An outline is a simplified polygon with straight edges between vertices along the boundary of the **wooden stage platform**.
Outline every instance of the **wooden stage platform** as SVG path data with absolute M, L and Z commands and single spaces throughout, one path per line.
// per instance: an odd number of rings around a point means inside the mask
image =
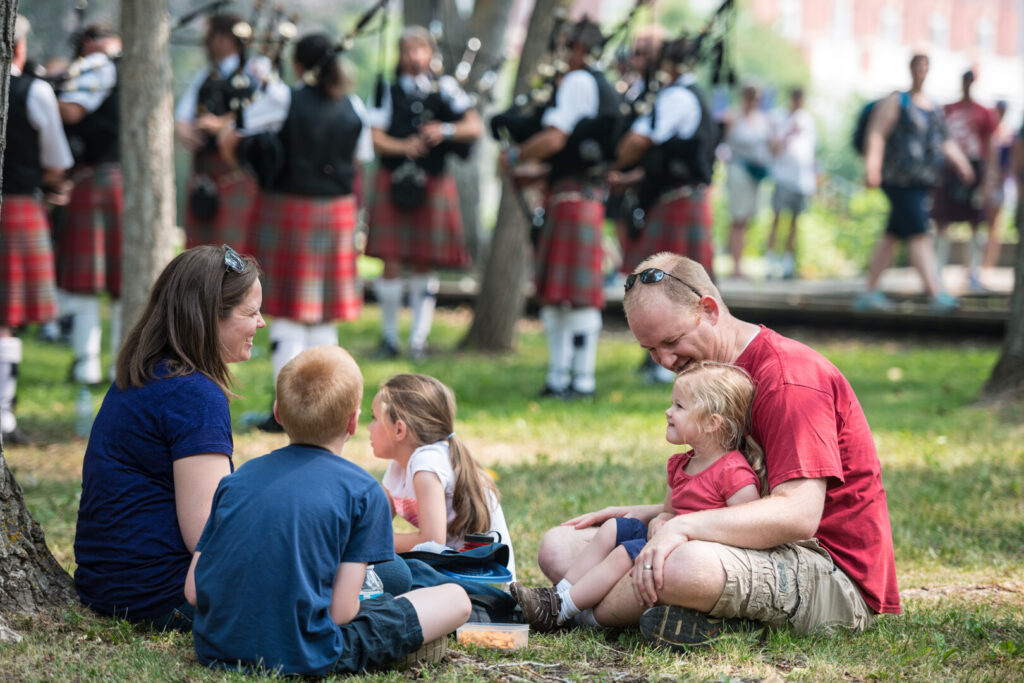
M 948 266 L 944 274 L 944 282 L 948 291 L 961 298 L 962 306 L 953 312 L 940 314 L 931 311 L 916 273 L 908 268 L 890 269 L 882 278 L 881 289 L 898 304 L 892 312 L 863 312 L 853 309 L 855 297 L 864 289 L 864 277 L 836 280 L 748 280 L 724 279 L 719 284 L 723 297 L 735 315 L 749 321 L 775 326 L 792 325 L 837 329 L 866 330 L 892 333 L 899 336 L 916 333 L 945 334 L 962 339 L 976 336 L 990 341 L 1004 335 L 1009 312 L 1009 299 L 1013 284 L 1013 269 L 1004 267 L 986 272 L 985 284 L 991 290 L 982 294 L 964 291 L 965 275 L 962 267 Z M 443 280 L 438 305 L 452 306 L 471 302 L 476 293 L 476 283 L 471 277 L 455 281 Z M 618 279 L 606 287 L 606 315 L 621 315 L 622 280 Z M 535 303 L 531 300 L 529 307 L 531 313 L 535 312 Z M 366 292 L 372 297 L 372 286 Z

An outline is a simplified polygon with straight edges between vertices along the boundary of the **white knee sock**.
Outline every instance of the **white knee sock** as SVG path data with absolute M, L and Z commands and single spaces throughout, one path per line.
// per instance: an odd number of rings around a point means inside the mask
M 17 370 L 22 358 L 22 343 L 20 339 L 15 337 L 1 337 L 0 342 L 0 432 L 7 433 L 14 431 L 16 427 L 16 419 L 13 411 L 17 385 Z
M 573 339 L 572 386 L 575 391 L 583 393 L 591 393 L 596 389 L 595 372 L 599 334 L 602 326 L 601 312 L 597 308 L 590 307 L 571 310 L 569 316 L 569 325 Z
M 436 305 L 437 293 L 439 289 L 439 279 L 433 274 L 411 276 L 410 281 L 410 304 L 413 314 L 412 328 L 410 335 L 410 349 L 424 349 L 431 327 Z
M 549 356 L 548 370 L 546 378 L 546 383 L 549 388 L 558 391 L 568 388 L 570 381 L 570 366 L 572 354 L 572 336 L 566 320 L 567 312 L 555 306 L 542 306 L 539 312 L 539 317 L 543 325 L 548 344 Z
M 333 323 L 320 323 L 322 324 L 307 325 L 306 336 L 307 349 L 316 346 L 338 346 L 338 334 L 336 325 Z
M 304 350 L 307 346 L 306 340 L 307 332 L 305 325 L 288 319 L 278 318 L 271 323 L 270 330 L 272 371 L 275 383 L 279 373 L 285 364 Z
M 561 624 L 572 618 L 581 612 L 572 599 L 569 591 L 558 594 L 560 598 L 560 610 L 557 619 L 557 623 Z
M 102 371 L 100 363 L 101 335 L 99 300 L 95 295 L 78 295 L 70 294 L 68 298 L 69 310 L 74 314 L 71 338 L 75 361 L 73 375 L 76 382 L 86 384 L 96 384 L 102 380 Z
M 384 340 L 397 348 L 399 344 L 398 331 L 398 315 L 401 304 L 402 288 L 402 281 L 398 279 L 382 279 L 376 281 L 374 286 L 375 294 L 381 309 L 381 324 L 382 336 Z

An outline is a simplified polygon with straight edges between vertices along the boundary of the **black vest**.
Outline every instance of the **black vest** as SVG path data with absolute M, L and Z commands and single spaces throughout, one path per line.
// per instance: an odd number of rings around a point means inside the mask
M 28 94 L 34 79 L 31 75 L 16 76 L 12 74 L 10 78 L 9 103 L 6 133 L 6 148 L 3 160 L 3 186 L 2 190 L 4 195 L 32 195 L 41 188 L 43 175 L 40 158 L 39 132 L 30 125 L 28 117 Z
M 269 189 L 291 194 L 307 196 L 339 196 L 351 194 L 354 175 L 353 159 L 363 124 L 349 98 L 345 95 L 339 100 L 330 99 L 311 87 L 293 89 L 288 117 L 278 135 L 282 145 L 283 165 L 280 173 Z
M 644 186 L 641 190 L 641 205 L 651 205 L 663 193 L 682 186 L 706 184 L 711 183 L 717 140 L 717 128 L 705 97 L 695 85 L 683 86 L 673 85 L 665 89 L 662 93 L 673 87 L 685 87 L 695 95 L 700 105 L 700 121 L 697 129 L 692 137 L 685 139 L 674 136 L 665 142 L 650 149 L 646 154 L 642 163 L 645 170 Z
M 196 117 L 207 113 L 219 116 L 232 112 L 236 114 L 238 128 L 244 127 L 242 119 L 242 109 L 250 102 L 259 84 L 245 73 L 245 60 L 240 58 L 238 67 L 228 76 L 222 76 L 218 65 L 211 65 L 207 76 L 200 86 L 197 95 Z M 202 152 L 217 152 L 216 141 L 208 136 Z
M 115 163 L 120 160 L 119 145 L 119 68 L 118 79 L 108 96 L 97 110 L 88 114 L 77 124 L 65 126 L 65 130 L 76 164 L 95 165 L 106 163 Z M 117 61 L 114 61 L 115 68 L 118 68 Z
M 462 119 L 463 113 L 455 113 L 436 87 L 424 97 L 407 94 L 400 84 L 396 83 L 390 86 L 392 110 L 391 122 L 386 134 L 392 137 L 402 139 L 417 134 L 421 125 L 432 120 L 437 120 L 443 123 L 453 123 Z M 416 160 L 417 164 L 429 174 L 435 176 L 444 173 L 446 154 L 453 153 L 465 159 L 468 155 L 472 144 L 445 141 L 431 149 L 427 156 Z M 405 157 L 395 156 L 382 156 L 380 162 L 385 168 L 394 171 L 405 161 Z
M 583 174 L 589 169 L 614 159 L 616 146 L 624 130 L 625 120 L 620 110 L 621 97 L 610 84 L 604 74 L 594 69 L 589 68 L 585 70 L 593 76 L 598 86 L 599 103 L 596 116 L 580 120 L 568 138 L 565 147 L 550 159 L 552 180 L 566 176 Z

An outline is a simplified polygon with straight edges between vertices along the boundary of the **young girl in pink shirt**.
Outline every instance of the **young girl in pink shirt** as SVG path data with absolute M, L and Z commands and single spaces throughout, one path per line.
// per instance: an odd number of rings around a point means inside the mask
M 742 504 L 758 499 L 766 489 L 763 452 L 748 434 L 754 386 L 748 374 L 736 365 L 708 361 L 693 362 L 678 375 L 673 385 L 672 402 L 666 412 L 667 423 L 666 438 L 669 443 L 689 446 L 690 450 L 675 454 L 668 461 L 668 486 L 663 511 L 646 524 L 636 518 L 618 517 L 606 521 L 557 586 L 532 588 L 513 582 L 511 591 L 522 610 L 525 619 L 537 631 L 551 631 L 574 617 L 583 624 L 598 625 L 590 608 L 598 604 L 618 582 L 632 570 L 637 555 L 662 524 L 677 515 L 702 510 Z

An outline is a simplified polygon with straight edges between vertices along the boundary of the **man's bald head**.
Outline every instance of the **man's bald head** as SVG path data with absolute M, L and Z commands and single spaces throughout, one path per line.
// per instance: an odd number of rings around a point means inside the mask
M 715 299 L 720 310 L 727 311 L 719 291 L 702 265 L 686 257 L 669 252 L 662 252 L 649 257 L 639 264 L 633 272 L 637 277 L 632 287 L 625 292 L 623 306 L 628 322 L 631 311 L 648 305 L 656 289 L 671 303 L 688 310 L 695 310 L 700 307 L 701 297 L 709 296 Z M 638 275 L 648 269 L 658 269 L 670 275 L 655 283 L 643 284 Z

